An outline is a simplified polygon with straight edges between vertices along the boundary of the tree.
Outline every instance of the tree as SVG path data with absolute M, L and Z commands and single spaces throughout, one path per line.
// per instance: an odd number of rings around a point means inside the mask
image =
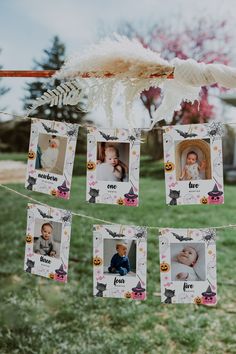
M 10 88 L 4 86 L 0 86 L 0 96 L 2 96 L 7 93 L 10 89 Z M 5 109 L 5 107 L 2 107 L 0 108 L 3 112 Z M 1 66 L 0 64 L 0 71 L 3 67 L 2 64 Z M 0 52 L 1 54 L 1 50 L 0 48 Z M 0 81 L 2 80 L 1 78 Z
M 74 106 L 62 106 L 60 107 L 56 106 L 50 107 L 47 105 L 36 108 L 32 115 L 39 118 L 51 120 L 71 122 L 72 123 L 80 123 L 84 115 L 84 113 Z M 51 48 L 43 50 L 44 56 L 40 61 L 34 60 L 34 70 L 57 70 L 61 68 L 65 60 L 66 50 L 65 44 L 61 42 L 58 36 L 53 36 Z M 40 97 L 48 89 L 52 89 L 59 85 L 61 81 L 56 80 L 50 85 L 50 79 L 46 81 L 43 79 L 38 79 L 25 85 L 27 93 L 23 99 L 23 105 L 24 109 L 28 109 L 36 98 Z M 17 151 L 26 151 L 28 148 L 28 141 L 30 126 L 30 122 L 26 121 L 22 122 L 17 122 L 14 131 L 18 131 L 17 125 L 19 127 L 24 138 L 19 141 L 16 135 L 14 139 L 11 133 L 11 139 L 14 140 L 11 144 Z M 86 133 L 84 129 L 81 135 L 80 132 L 80 152 L 86 152 Z M 8 134 L 6 131 L 5 138 L 6 138 Z M 45 83 L 47 84 L 47 88 L 45 88 Z
M 58 36 L 55 36 L 52 41 L 52 46 L 48 49 L 44 50 L 45 57 L 40 61 L 34 60 L 34 70 L 57 70 L 61 68 L 64 63 L 66 53 L 65 44 L 61 42 Z M 34 116 L 41 117 L 45 119 L 60 120 L 65 120 L 68 122 L 75 122 L 79 123 L 84 115 L 77 107 L 68 105 L 59 107 L 57 106 L 49 107 L 48 105 L 44 105 L 37 108 L 33 113 Z M 45 80 L 38 80 L 37 80 L 27 84 L 26 90 L 28 91 L 27 95 L 23 98 L 24 105 L 24 109 L 28 109 L 31 105 L 34 100 L 42 95 L 45 91 Z M 47 89 L 52 89 L 60 84 L 60 80 L 55 80 L 51 85 L 47 83 Z
M 168 24 L 159 23 L 154 25 L 146 34 L 139 33 L 131 24 L 127 23 L 123 27 L 122 32 L 131 37 L 135 37 L 146 47 L 148 47 L 155 51 L 159 52 L 164 59 L 170 60 L 176 57 L 183 59 L 192 58 L 199 62 L 211 63 L 215 62 L 227 65 L 230 63 L 230 51 L 233 51 L 230 47 L 231 36 L 228 33 L 228 25 L 226 21 L 216 21 L 213 23 L 206 19 L 200 19 L 191 23 L 191 27 L 188 25 L 183 25 L 181 30 L 176 30 L 177 26 L 172 27 Z M 181 106 L 181 110 L 174 113 L 171 124 L 180 124 L 203 123 L 214 117 L 214 106 L 209 100 L 211 92 L 214 91 L 214 94 L 218 94 L 221 89 L 215 84 L 210 87 L 202 87 L 200 98 L 200 103 L 196 102 L 193 104 L 183 102 Z M 158 107 L 161 101 L 161 90 L 158 88 L 152 88 L 142 92 L 141 99 L 148 111 L 151 120 L 153 111 Z M 148 137 L 149 141 L 147 146 L 150 146 L 149 152 L 154 157 L 159 159 L 162 155 L 162 140 L 161 131 L 151 131 Z M 165 121 L 161 121 L 159 125 L 166 125 Z M 158 147 L 152 148 L 159 142 Z

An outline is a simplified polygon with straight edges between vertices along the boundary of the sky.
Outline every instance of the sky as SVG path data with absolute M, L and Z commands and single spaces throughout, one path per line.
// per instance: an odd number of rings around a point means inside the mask
M 33 59 L 40 60 L 43 56 L 43 49 L 50 47 L 52 38 L 57 34 L 66 45 L 68 57 L 81 51 L 88 46 L 97 42 L 103 35 L 117 31 L 118 26 L 125 20 L 144 29 L 160 20 L 171 24 L 175 20 L 175 25 L 181 27 L 183 21 L 190 23 L 203 14 L 210 19 L 216 19 L 229 18 L 236 23 L 236 0 L 230 0 L 148 0 L 142 1 L 130 0 L 35 0 L 0 0 L 0 46 L 1 50 L 0 57 L 0 64 L 6 70 L 31 70 L 33 66 Z M 0 98 L 0 107 L 6 107 L 6 112 L 24 113 L 21 100 L 25 93 L 24 89 L 27 78 L 10 78 L 1 80 L 0 85 L 4 84 L 12 89 L 8 93 Z M 180 19 L 179 23 L 176 19 Z

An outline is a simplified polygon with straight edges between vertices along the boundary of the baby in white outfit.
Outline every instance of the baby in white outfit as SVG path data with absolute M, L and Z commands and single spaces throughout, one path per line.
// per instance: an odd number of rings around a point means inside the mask
M 191 151 L 187 153 L 186 162 L 186 163 L 183 169 L 182 174 L 179 179 L 182 180 L 197 180 L 202 179 L 199 172 L 205 170 L 206 165 L 206 161 L 204 159 L 200 164 L 196 161 L 198 161 L 198 155 L 196 152 L 192 151 Z
M 178 281 L 194 281 L 199 280 L 199 279 L 193 267 L 196 263 L 198 258 L 198 254 L 194 247 L 189 246 L 185 246 L 177 255 L 175 261 L 171 263 L 172 280 Z
M 123 179 L 128 170 L 126 165 L 120 160 L 119 159 L 119 150 L 114 146 L 109 146 L 105 148 L 105 158 L 103 163 L 99 159 L 97 162 L 97 176 L 98 180 L 109 181 L 123 181 Z

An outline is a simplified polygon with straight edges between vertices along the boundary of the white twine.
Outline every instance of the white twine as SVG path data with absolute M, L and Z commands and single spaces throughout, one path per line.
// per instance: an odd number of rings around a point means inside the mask
M 6 112 L 0 111 L 0 114 L 8 116 L 15 117 L 19 119 L 28 120 L 38 119 L 39 120 L 44 118 L 41 118 L 33 116 L 31 117 L 22 115 L 18 115 Z M 92 124 L 85 124 L 87 123 L 82 124 L 78 124 L 76 123 L 79 127 L 86 128 L 97 128 L 99 127 Z M 226 125 L 236 125 L 236 122 L 224 122 L 226 123 L 221 122 L 221 124 Z M 164 128 L 160 126 L 157 126 L 152 129 L 156 130 L 164 130 Z M 150 129 L 148 128 L 143 128 L 139 127 L 136 129 L 139 129 L 143 131 L 150 131 Z M 132 130 L 135 128 L 126 128 L 124 129 Z M 141 143 L 143 143 L 142 139 L 141 138 Z M 112 127 L 111 129 L 116 129 Z M 103 129 L 102 126 L 101 129 Z M 104 128 L 105 129 L 108 127 Z
M 7 185 L 0 184 L 0 187 L 18 195 L 35 203 L 38 204 L 45 206 L 49 208 L 53 208 L 53 207 L 45 203 L 43 203 L 35 199 L 17 191 L 11 188 L 6 186 Z M 80 217 L 85 218 L 96 221 L 98 221 L 105 224 L 113 224 L 113 225 L 118 224 L 107 220 L 106 220 L 83 214 L 76 212 L 71 211 L 71 213 L 72 215 Z M 230 225 L 215 226 L 203 227 L 208 229 L 210 228 L 215 229 L 221 229 L 236 228 L 236 224 L 228 224 Z M 148 229 L 158 230 L 161 229 L 170 228 L 170 226 L 166 227 L 160 226 L 142 226 L 145 227 Z M 198 228 L 201 229 L 202 229 L 202 227 Z M 133 224 L 133 223 L 134 222 L 130 223 Z

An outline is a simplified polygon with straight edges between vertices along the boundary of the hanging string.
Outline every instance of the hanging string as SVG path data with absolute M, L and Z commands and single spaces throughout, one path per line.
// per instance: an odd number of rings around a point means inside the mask
M 53 208 L 53 207 L 45 203 L 43 203 L 35 199 L 17 191 L 11 188 L 6 186 L 7 185 L 0 184 L 0 187 L 18 195 L 35 203 L 38 204 L 45 206 L 49 208 Z M 72 215 L 77 216 L 82 218 L 86 218 L 91 220 L 98 221 L 105 224 L 111 224 L 115 225 L 118 224 L 107 220 L 106 220 L 98 218 L 84 214 L 79 213 L 71 211 Z M 221 229 L 236 228 L 236 224 L 230 224 L 228 225 L 217 226 L 203 227 L 206 228 Z M 154 230 L 158 230 L 162 228 L 171 228 L 168 226 L 169 227 L 157 226 L 144 226 L 146 225 L 142 226 L 148 228 L 146 229 Z M 202 228 L 201 226 L 200 229 Z
M 39 204 L 45 206 L 49 208 L 53 208 L 54 207 L 47 205 L 49 204 L 43 203 L 33 198 L 19 192 L 13 189 L 6 186 L 7 185 L 0 184 L 0 187 L 5 189 L 16 194 L 37 204 Z M 117 224 L 110 221 L 105 220 L 97 218 L 88 215 L 80 214 L 82 213 L 71 212 L 72 214 L 73 215 L 93 220 L 96 220 L 100 222 L 111 224 Z
M 36 117 L 32 117 L 21 115 L 12 114 L 7 112 L 0 111 L 0 114 L 17 118 L 25 120 L 37 119 L 41 120 L 43 118 Z M 85 124 L 87 123 L 81 124 L 76 123 L 79 127 L 88 128 L 97 128 L 97 126 L 90 124 Z M 137 129 L 141 129 L 145 131 L 149 131 L 149 128 L 139 128 Z M 162 130 L 162 127 L 156 127 L 153 129 L 157 129 Z M 116 129 L 111 127 L 110 129 Z M 142 138 L 140 142 L 142 143 Z M 103 129 L 102 126 L 101 129 Z
M 30 117 L 25 115 L 21 115 L 9 113 L 8 112 L 0 111 L 0 114 L 17 118 L 26 120 L 31 119 L 41 119 L 43 118 L 35 117 Z M 85 124 L 87 123 L 81 124 L 79 124 L 75 123 L 80 127 L 87 128 L 91 127 L 92 128 L 97 128 L 97 126 L 90 124 Z M 160 126 L 152 128 L 152 130 L 164 130 L 164 128 Z M 236 122 L 227 122 L 221 124 L 228 125 L 236 125 Z M 145 131 L 150 131 L 150 128 L 146 127 L 148 128 L 137 128 Z M 141 142 L 142 144 L 142 140 L 141 138 Z M 110 128 L 113 129 L 115 128 Z M 101 128 L 102 130 L 102 127 Z

